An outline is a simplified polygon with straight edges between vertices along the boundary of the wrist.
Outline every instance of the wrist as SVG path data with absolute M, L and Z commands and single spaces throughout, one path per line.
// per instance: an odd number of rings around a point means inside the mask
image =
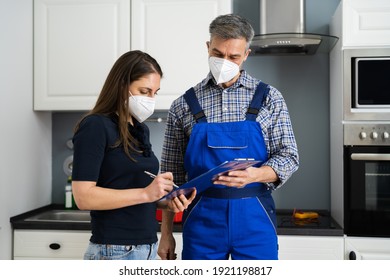
M 148 203 L 153 202 L 153 200 L 150 196 L 146 188 L 139 189 L 141 190 L 141 196 L 140 194 L 141 202 L 142 203 Z

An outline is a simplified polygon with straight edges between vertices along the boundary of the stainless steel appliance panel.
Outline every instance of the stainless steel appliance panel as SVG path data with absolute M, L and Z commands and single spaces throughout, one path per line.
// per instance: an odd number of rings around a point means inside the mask
M 390 69 L 390 48 L 376 48 L 365 48 L 347 49 L 343 50 L 343 121 L 376 121 L 381 122 L 390 120 L 390 101 L 390 88 L 389 75 L 381 73 Z M 359 101 L 357 87 L 361 86 L 362 91 L 368 84 L 363 82 L 371 80 L 372 86 L 372 92 L 365 91 L 360 99 L 363 104 L 356 105 Z M 376 67 L 381 67 L 377 75 L 368 75 L 369 71 L 368 68 L 374 69 L 374 59 Z M 366 71 L 357 69 L 357 67 L 366 67 Z M 370 61 L 370 63 L 363 63 L 359 66 L 359 62 Z M 367 99 L 370 94 L 373 99 L 370 101 Z M 378 79 L 381 79 L 379 83 Z
M 356 122 L 352 123 L 344 123 L 344 145 L 371 146 L 386 146 L 390 145 L 390 124 L 383 123 L 381 124 L 365 122 Z

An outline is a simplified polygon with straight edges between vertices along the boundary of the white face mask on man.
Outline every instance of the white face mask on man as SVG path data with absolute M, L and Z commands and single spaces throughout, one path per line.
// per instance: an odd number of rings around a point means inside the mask
M 138 95 L 135 96 L 131 94 L 130 90 L 129 92 L 130 96 L 129 95 L 128 103 L 130 114 L 141 123 L 151 116 L 154 112 L 155 104 L 155 99 L 150 97 Z
M 233 79 L 239 72 L 239 67 L 237 64 L 225 59 L 216 57 L 209 57 L 209 67 L 211 72 L 217 83 L 218 84 L 225 83 Z

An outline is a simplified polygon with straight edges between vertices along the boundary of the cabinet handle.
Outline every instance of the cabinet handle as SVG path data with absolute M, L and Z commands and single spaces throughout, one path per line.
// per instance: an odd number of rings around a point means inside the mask
M 356 260 L 357 258 L 356 253 L 353 251 L 352 250 L 349 254 L 349 260 Z
M 57 250 L 60 249 L 61 245 L 57 243 L 52 243 L 48 246 L 53 250 Z

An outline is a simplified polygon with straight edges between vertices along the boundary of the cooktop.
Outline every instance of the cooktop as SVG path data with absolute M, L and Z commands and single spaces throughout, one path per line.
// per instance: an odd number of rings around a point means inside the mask
M 330 215 L 329 211 L 323 210 L 299 210 L 302 211 L 307 211 L 319 213 L 317 218 L 306 218 L 302 219 L 294 218 L 293 213 L 294 213 L 294 209 L 292 210 L 277 210 L 277 230 L 278 234 L 307 235 L 321 235 L 330 236 L 328 235 L 343 236 L 343 229 L 337 223 Z

